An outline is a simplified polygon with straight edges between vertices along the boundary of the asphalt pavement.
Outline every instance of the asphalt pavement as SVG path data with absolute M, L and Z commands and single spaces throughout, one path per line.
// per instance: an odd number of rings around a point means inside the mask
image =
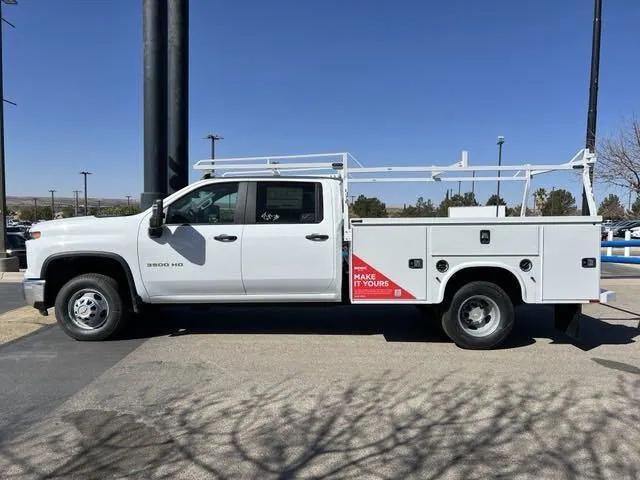
M 640 282 L 618 276 L 603 282 L 619 294 L 613 308 L 596 305 L 586 307 L 578 340 L 554 330 L 550 307 L 518 307 L 515 332 L 503 349 L 484 352 L 462 351 L 442 336 L 435 324 L 423 319 L 413 307 L 224 307 L 209 309 L 166 309 L 133 325 L 121 340 L 98 343 L 75 342 L 53 327 L 0 347 L 0 468 L 3 478 L 421 478 L 636 478 L 640 477 L 640 329 Z
M 0 283 L 0 314 L 16 309 L 25 305 L 25 303 L 22 292 L 22 284 L 18 282 L 13 283 Z

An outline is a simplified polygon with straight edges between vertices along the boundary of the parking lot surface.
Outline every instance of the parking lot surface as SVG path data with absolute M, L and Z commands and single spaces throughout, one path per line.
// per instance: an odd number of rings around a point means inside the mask
M 519 307 L 514 335 L 503 349 L 482 352 L 461 350 L 442 337 L 435 325 L 423 320 L 413 307 L 221 307 L 208 310 L 170 309 L 138 321 L 121 340 L 98 343 L 73 342 L 54 326 L 0 347 L 0 376 L 3 392 L 0 402 L 0 468 L 3 478 L 486 478 L 639 478 L 640 472 L 640 332 L 640 281 L 616 275 L 602 282 L 619 293 L 614 308 L 593 305 L 586 308 L 578 341 L 554 330 L 550 307 Z

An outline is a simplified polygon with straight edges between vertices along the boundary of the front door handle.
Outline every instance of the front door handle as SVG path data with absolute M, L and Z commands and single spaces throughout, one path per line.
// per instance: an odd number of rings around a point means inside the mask
M 236 240 L 237 240 L 237 236 L 230 235 L 224 234 L 220 234 L 222 235 L 215 236 L 214 239 L 221 242 L 232 242 Z
M 305 236 L 305 238 L 312 241 L 326 241 L 329 237 L 328 235 L 318 234 L 310 234 Z

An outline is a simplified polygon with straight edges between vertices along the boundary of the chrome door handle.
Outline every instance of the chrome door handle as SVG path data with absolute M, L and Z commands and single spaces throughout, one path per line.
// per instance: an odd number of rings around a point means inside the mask
M 222 235 L 215 236 L 214 239 L 218 241 L 227 243 L 230 242 L 237 240 L 237 236 L 230 235 L 224 234 L 220 234 Z
M 310 234 L 305 236 L 305 238 L 312 241 L 324 241 L 328 240 L 329 236 L 328 235 L 318 234 Z

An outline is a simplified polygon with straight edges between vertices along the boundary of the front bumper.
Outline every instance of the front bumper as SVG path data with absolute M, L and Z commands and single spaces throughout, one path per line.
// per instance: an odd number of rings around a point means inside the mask
M 25 279 L 23 282 L 23 294 L 27 305 L 40 309 L 44 308 L 45 292 L 45 280 L 37 279 Z

